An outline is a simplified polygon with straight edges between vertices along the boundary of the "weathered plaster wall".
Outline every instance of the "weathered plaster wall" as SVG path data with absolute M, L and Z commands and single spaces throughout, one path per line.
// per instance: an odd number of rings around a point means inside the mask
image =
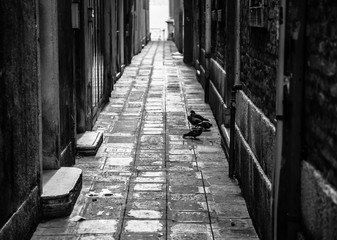
M 302 222 L 304 234 L 308 239 L 318 239 L 322 240 L 337 239 L 337 192 L 324 178 L 319 171 L 318 171 L 309 163 L 303 160 L 301 176 L 301 203 Z
M 57 169 L 60 165 L 59 160 L 60 138 L 59 134 L 60 128 L 60 103 L 59 98 L 60 94 L 59 77 L 59 62 L 58 39 L 58 25 L 57 2 L 52 0 L 48 0 L 46 1 L 40 1 L 39 6 L 40 38 L 40 48 L 41 70 L 42 103 L 43 109 L 42 108 L 43 124 L 43 165 L 44 169 Z
M 211 58 L 210 63 L 210 82 L 211 82 L 209 91 L 209 103 L 212 109 L 214 115 L 219 125 L 220 125 L 226 122 L 226 126 L 228 121 L 229 120 L 225 117 L 226 115 L 225 108 L 226 106 L 224 100 L 226 96 L 226 83 L 227 79 L 226 72 L 221 66 L 218 62 Z
M 1 28 L 0 41 L 0 193 L 0 239 L 24 239 L 29 231 L 36 225 L 39 217 L 39 182 L 41 150 L 40 152 L 39 107 L 38 47 L 37 42 L 38 38 L 36 0 L 24 0 L 22 1 L 0 1 L 0 24 Z
M 302 165 L 301 191 L 302 223 L 304 235 L 309 239 L 337 239 L 337 152 L 336 148 L 337 142 L 337 83 L 336 79 L 337 75 L 337 5 L 335 1 L 331 0 L 325 1 L 311 0 L 307 2 L 307 14 L 306 51 L 305 87 L 304 91 L 305 99 L 304 120 L 305 146 L 304 150 L 306 158 Z
M 323 3 L 317 0 L 313 0 L 309 2 L 308 10 L 307 31 L 307 65 L 305 73 L 305 117 L 306 142 L 308 153 L 308 161 L 320 171 L 335 188 L 337 188 L 337 151 L 336 147 L 337 143 L 337 111 L 336 107 L 337 101 L 337 39 L 337 7 L 336 2 L 331 0 Z
M 246 201 L 249 212 L 251 216 L 258 235 L 263 239 L 271 239 L 271 204 L 270 200 L 271 196 L 271 183 L 273 167 L 275 144 L 275 128 L 265 115 L 256 107 L 243 91 L 239 91 L 237 95 L 236 130 L 235 148 L 236 154 L 235 158 L 236 166 L 235 166 L 237 178 L 239 179 L 243 194 Z
M 42 92 L 43 124 L 43 152 L 44 158 L 43 165 L 44 169 L 56 169 L 62 166 L 71 166 L 74 162 L 74 148 L 75 122 L 73 94 L 74 93 L 73 64 L 73 35 L 71 23 L 71 2 L 65 0 L 59 1 L 51 1 L 41 1 L 39 5 L 40 19 L 41 72 Z

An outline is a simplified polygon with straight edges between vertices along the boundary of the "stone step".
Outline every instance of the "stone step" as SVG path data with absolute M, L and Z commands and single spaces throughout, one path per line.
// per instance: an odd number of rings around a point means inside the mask
M 78 168 L 68 167 L 62 167 L 57 170 L 43 170 L 43 191 L 41 196 L 42 206 L 42 214 L 44 218 L 54 218 L 68 216 L 72 211 L 74 205 L 80 193 L 82 186 L 82 170 Z
M 77 148 L 77 153 L 81 155 L 96 155 L 97 152 L 99 148 L 103 141 L 103 132 L 98 132 L 88 131 L 82 134 L 78 134 L 77 141 L 77 145 L 76 150 Z

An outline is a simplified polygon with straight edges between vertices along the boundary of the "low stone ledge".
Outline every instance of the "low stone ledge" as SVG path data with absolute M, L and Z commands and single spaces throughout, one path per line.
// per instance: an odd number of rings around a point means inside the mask
M 85 155 L 89 156 L 96 155 L 97 152 L 99 148 L 103 141 L 103 134 L 102 132 L 98 132 L 88 131 L 86 132 L 78 135 L 77 141 L 77 145 L 76 150 L 77 148 L 77 153 L 81 155 Z
M 82 188 L 82 170 L 77 168 L 69 168 L 63 167 L 57 170 L 49 170 L 43 172 L 43 192 L 41 196 L 42 208 L 42 214 L 44 218 L 53 218 L 66 216 L 70 215 L 70 214 Z

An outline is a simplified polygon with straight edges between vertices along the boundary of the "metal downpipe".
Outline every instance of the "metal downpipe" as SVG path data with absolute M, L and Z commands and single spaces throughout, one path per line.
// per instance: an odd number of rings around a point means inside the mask
M 234 84 L 232 88 L 231 94 L 230 111 L 230 138 L 229 161 L 229 177 L 234 179 L 235 171 L 235 126 L 236 104 L 236 95 L 237 91 L 242 90 L 242 87 L 240 79 L 240 30 L 241 26 L 240 21 L 240 15 L 241 5 L 240 0 L 236 0 L 235 15 L 235 33 L 234 31 L 235 42 L 234 71 Z
M 209 101 L 209 93 L 210 69 L 211 49 L 211 0 L 206 0 L 205 13 L 206 11 L 205 36 L 205 58 L 206 62 L 205 75 L 205 103 L 208 103 Z
M 276 83 L 276 121 L 277 119 L 276 128 L 276 144 L 274 164 L 274 168 L 272 186 L 272 199 L 271 203 L 272 209 L 272 239 L 275 240 L 277 239 L 278 213 L 277 215 L 278 209 L 279 190 L 280 182 L 280 175 L 282 160 L 283 134 L 283 113 L 284 83 L 284 69 L 285 47 L 285 18 L 286 4 L 286 0 L 282 0 L 281 3 L 279 15 L 279 53 L 277 74 Z

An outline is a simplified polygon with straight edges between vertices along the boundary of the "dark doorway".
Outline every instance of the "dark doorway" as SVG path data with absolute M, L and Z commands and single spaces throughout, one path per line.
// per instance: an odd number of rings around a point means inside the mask
M 89 17 L 89 30 L 91 54 L 90 67 L 89 80 L 91 84 L 92 102 L 92 117 L 94 118 L 102 101 L 104 93 L 103 91 L 104 87 L 103 85 L 104 83 L 104 18 L 103 20 L 104 14 L 103 15 L 104 7 L 104 1 L 100 0 L 89 0 L 89 10 L 90 8 Z

